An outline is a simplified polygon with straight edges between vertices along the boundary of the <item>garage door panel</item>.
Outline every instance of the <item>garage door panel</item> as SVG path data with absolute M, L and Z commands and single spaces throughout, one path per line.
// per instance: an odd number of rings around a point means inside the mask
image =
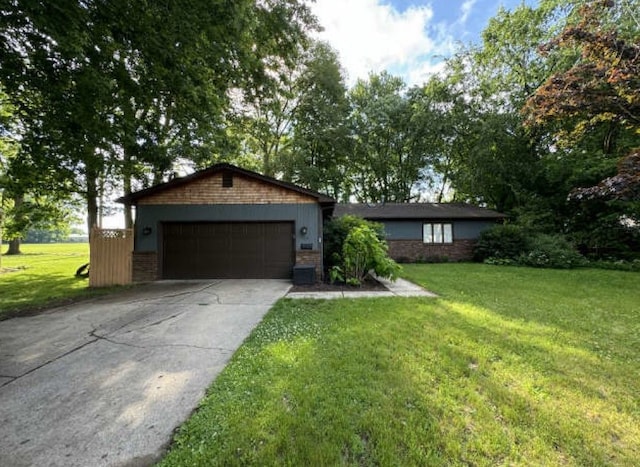
M 163 277 L 169 279 L 232 278 L 290 278 L 294 260 L 293 247 L 293 222 L 277 222 L 275 223 L 168 223 L 163 225 Z

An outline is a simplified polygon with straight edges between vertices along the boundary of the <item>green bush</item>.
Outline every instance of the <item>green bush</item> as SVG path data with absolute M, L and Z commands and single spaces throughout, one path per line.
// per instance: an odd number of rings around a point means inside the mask
M 589 267 L 600 269 L 616 270 L 625 271 L 640 272 L 640 260 L 636 259 L 631 261 L 623 260 L 604 260 L 590 261 L 588 264 Z
M 401 270 L 400 266 L 388 256 L 388 247 L 384 238 L 383 226 L 354 216 L 345 216 L 330 222 L 330 226 L 325 231 L 325 248 L 330 250 L 325 258 L 329 261 L 330 268 L 329 272 L 332 282 L 343 281 L 351 285 L 360 285 L 368 273 L 372 270 L 379 276 L 395 280 Z
M 474 258 L 487 264 L 504 265 L 521 265 L 533 267 L 560 268 L 572 268 L 585 265 L 587 260 L 561 235 L 529 234 L 521 227 L 514 225 L 498 225 L 482 233 L 474 250 Z
M 481 262 L 490 258 L 495 259 L 517 259 L 520 255 L 528 250 L 528 238 L 523 228 L 515 225 L 508 224 L 504 225 L 497 225 L 483 232 L 480 236 L 474 248 L 474 260 Z
M 523 265 L 534 267 L 569 269 L 584 265 L 586 261 L 584 257 L 578 253 L 576 249 L 564 237 L 557 235 L 552 235 L 538 234 L 530 238 L 529 250 L 519 256 L 517 262 Z
M 368 221 L 356 216 L 346 215 L 341 217 L 332 219 L 324 224 L 324 263 L 325 267 L 329 272 L 336 266 L 343 267 L 343 245 L 350 231 L 355 228 L 365 225 L 369 225 L 375 232 L 378 239 L 384 241 L 385 237 L 384 228 L 382 224 Z
M 392 279 L 395 279 L 400 271 L 400 266 L 388 256 L 388 248 L 386 242 L 378 237 L 376 232 L 372 226 L 368 225 L 361 225 L 352 229 L 347 236 L 343 245 L 343 259 L 345 279 L 347 283 L 353 285 L 360 284 L 371 269 L 379 276 Z

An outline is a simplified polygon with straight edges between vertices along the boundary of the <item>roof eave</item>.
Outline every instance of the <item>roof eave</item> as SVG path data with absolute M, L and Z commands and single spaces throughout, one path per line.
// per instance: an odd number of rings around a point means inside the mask
M 151 195 L 209 176 L 224 170 L 228 170 L 247 177 L 255 179 L 309 196 L 316 199 L 320 203 L 330 204 L 335 204 L 336 200 L 320 193 L 309 190 L 291 183 L 281 181 L 267 176 L 225 163 L 220 163 L 203 170 L 150 187 L 121 197 L 115 200 L 118 203 L 135 205 L 138 200 Z

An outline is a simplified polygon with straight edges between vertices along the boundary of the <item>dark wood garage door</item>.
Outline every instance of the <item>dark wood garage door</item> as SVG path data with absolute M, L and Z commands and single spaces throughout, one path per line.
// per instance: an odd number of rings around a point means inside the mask
M 293 222 L 275 222 L 271 223 L 163 223 L 163 243 L 162 254 L 163 278 L 168 279 L 239 278 L 290 278 L 294 261 Z

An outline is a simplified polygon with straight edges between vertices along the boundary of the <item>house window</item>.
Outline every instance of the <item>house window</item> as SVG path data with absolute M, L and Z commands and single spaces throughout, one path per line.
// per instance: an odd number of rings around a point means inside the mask
M 423 242 L 430 244 L 453 243 L 452 224 L 448 223 L 425 223 L 423 226 Z
M 222 187 L 226 188 L 230 188 L 233 187 L 233 174 L 230 172 L 223 172 L 222 177 Z

